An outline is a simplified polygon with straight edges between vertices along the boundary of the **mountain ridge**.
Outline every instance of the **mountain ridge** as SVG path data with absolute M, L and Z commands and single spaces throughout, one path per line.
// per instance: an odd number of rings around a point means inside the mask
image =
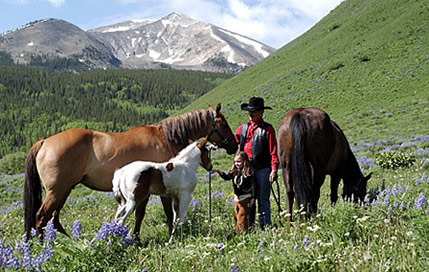
M 73 58 L 90 68 L 101 68 L 156 69 L 165 68 L 197 70 L 219 72 L 238 73 L 255 64 L 272 53 L 275 49 L 257 41 L 211 24 L 200 22 L 180 13 L 174 12 L 160 19 L 150 20 L 131 20 L 84 31 L 76 26 L 63 20 L 50 18 L 32 22 L 14 30 L 3 33 L 0 37 L 0 51 L 4 51 L 10 54 L 15 63 L 24 64 L 29 64 L 34 56 L 42 56 L 46 59 L 57 57 L 64 58 Z

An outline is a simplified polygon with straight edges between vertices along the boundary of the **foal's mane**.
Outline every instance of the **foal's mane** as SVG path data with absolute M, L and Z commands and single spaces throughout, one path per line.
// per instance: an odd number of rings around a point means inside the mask
M 191 144 L 190 144 L 179 152 L 171 161 L 176 161 L 185 159 L 187 157 L 194 155 L 199 149 L 197 146 L 198 142 L 196 141 Z
M 197 110 L 199 111 L 194 111 L 181 115 L 173 117 L 168 118 L 158 123 L 162 127 L 165 134 L 170 144 L 174 144 L 182 147 L 187 145 L 189 140 L 192 135 L 198 135 L 202 127 L 208 127 L 209 123 L 208 110 Z M 190 140 L 196 140 L 195 138 Z

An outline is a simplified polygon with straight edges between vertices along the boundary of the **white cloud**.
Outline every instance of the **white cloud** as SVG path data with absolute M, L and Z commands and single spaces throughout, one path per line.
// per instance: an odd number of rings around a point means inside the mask
M 66 0 L 46 0 L 49 2 L 55 7 L 59 7 L 63 5 L 65 1 Z
M 281 47 L 307 30 L 316 23 L 331 10 L 344 0 L 149 0 L 145 1 L 131 0 L 115 0 L 124 5 L 131 5 L 135 8 L 133 14 L 112 17 L 117 23 L 119 18 L 125 18 L 122 20 L 135 19 L 156 19 L 167 15 L 172 12 L 177 11 L 197 20 L 213 24 L 226 29 L 249 37 L 267 44 L 276 48 Z

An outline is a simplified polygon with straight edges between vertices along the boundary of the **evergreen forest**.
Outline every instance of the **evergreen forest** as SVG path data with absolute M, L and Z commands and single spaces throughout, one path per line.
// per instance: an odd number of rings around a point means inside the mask
M 20 151 L 25 151 L 36 141 L 70 128 L 86 128 L 111 132 L 119 132 L 124 131 L 134 126 L 152 124 L 168 117 L 170 113 L 187 105 L 232 76 L 227 74 L 179 70 L 93 70 L 78 74 L 55 73 L 42 68 L 14 65 L 16 66 L 0 66 L 0 158 L 9 153 Z

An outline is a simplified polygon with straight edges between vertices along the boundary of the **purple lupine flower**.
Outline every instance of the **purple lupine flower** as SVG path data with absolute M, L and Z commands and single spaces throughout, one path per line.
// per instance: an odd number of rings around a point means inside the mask
M 386 194 L 389 198 L 390 197 L 393 195 L 392 191 L 388 188 L 386 188 L 385 192 L 385 196 Z
M 108 235 L 114 235 L 121 238 L 126 238 L 128 234 L 128 231 L 127 226 L 123 226 L 114 221 L 114 220 L 110 223 L 106 222 L 108 221 L 106 220 L 98 232 L 96 236 L 96 239 L 102 240 L 106 239 Z
M 31 236 L 31 237 L 35 237 L 37 234 L 37 232 L 33 227 L 30 232 Z
M 416 209 L 420 210 L 424 208 L 425 207 L 423 207 L 426 202 L 426 198 L 424 194 L 422 192 L 417 198 L 415 201 L 415 205 Z
M 104 222 L 102 226 L 99 230 L 95 238 L 100 240 L 104 240 L 107 236 L 109 232 L 108 231 L 107 221 L 105 222 Z
M 56 232 L 54 227 L 53 220 L 55 218 L 51 218 L 53 219 L 49 220 L 46 226 L 45 241 L 48 244 L 53 240 L 56 238 Z
M 43 258 L 40 256 L 36 256 L 38 255 L 34 256 L 31 260 L 31 267 L 36 271 L 41 271 L 41 266 L 43 262 Z M 43 250 L 41 252 L 43 255 Z
M 77 219 L 75 222 L 74 220 L 72 232 L 72 236 L 74 239 L 78 239 L 81 238 L 81 224 Z
M 428 182 L 429 181 L 426 176 L 426 172 L 425 174 L 424 172 L 421 178 L 422 181 L 424 181 Z
M 13 248 L 8 246 L 5 244 L 3 244 L 3 242 L 0 238 L 0 267 L 3 266 L 10 268 L 19 268 L 19 263 L 17 258 L 13 253 Z
M 396 208 L 398 207 L 398 202 L 395 200 L 393 204 L 393 207 Z
M 26 268 L 30 268 L 31 266 L 31 259 L 30 254 L 31 256 L 31 250 L 25 242 L 22 242 L 17 246 L 16 251 L 21 253 L 22 255 L 22 267 Z
M 234 267 L 231 269 L 231 272 L 240 272 L 238 265 Z
M 308 245 L 310 243 L 310 239 L 306 236 L 303 240 L 303 242 L 302 240 L 303 245 Z
M 387 205 L 385 206 L 389 205 L 389 198 L 387 195 L 384 199 L 384 205 Z
M 148 271 L 145 267 L 144 269 L 143 267 L 142 272 L 148 272 Z
M 223 242 L 222 242 L 217 245 L 217 249 L 222 249 L 224 246 Z
M 409 193 L 410 191 L 410 187 L 408 185 L 405 190 L 406 193 Z
M 397 188 L 398 193 L 402 193 L 403 191 L 403 189 L 401 185 L 399 184 L 398 183 Z
M 44 255 L 43 257 L 43 261 L 46 262 L 50 260 L 53 255 L 52 247 L 51 249 L 48 245 L 45 249 Z
M 384 191 L 385 189 L 385 180 L 383 179 L 381 187 L 381 191 Z
M 402 201 L 400 205 L 399 204 L 399 209 L 402 210 L 404 209 L 404 205 Z
M 416 177 L 416 180 L 415 185 L 420 185 L 420 181 L 419 177 Z

